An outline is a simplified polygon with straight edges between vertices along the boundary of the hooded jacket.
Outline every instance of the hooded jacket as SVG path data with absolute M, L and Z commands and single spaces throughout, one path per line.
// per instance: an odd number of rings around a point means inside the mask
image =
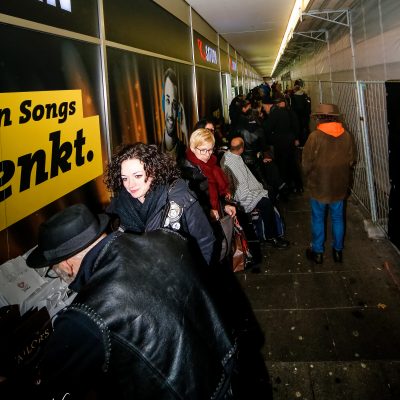
M 355 162 L 355 148 L 352 136 L 345 130 L 340 122 L 328 122 L 319 124 L 316 130 L 310 134 L 303 150 L 302 161 L 303 171 L 306 178 L 312 198 L 324 203 L 329 203 L 345 199 L 349 192 L 351 176 L 351 168 Z

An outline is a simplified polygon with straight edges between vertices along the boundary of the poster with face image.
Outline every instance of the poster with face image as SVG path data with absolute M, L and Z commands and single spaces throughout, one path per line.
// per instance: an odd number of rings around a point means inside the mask
M 195 118 L 193 94 L 192 67 L 186 64 L 182 64 L 117 49 L 108 49 L 108 58 L 112 148 L 115 149 L 119 144 L 139 142 L 158 144 L 162 150 L 170 153 L 175 156 L 187 144 L 190 131 L 195 122 Z

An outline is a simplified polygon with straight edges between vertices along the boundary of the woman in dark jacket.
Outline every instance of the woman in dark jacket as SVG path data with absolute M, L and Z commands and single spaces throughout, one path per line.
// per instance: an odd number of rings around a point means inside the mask
M 198 246 L 206 262 L 210 263 L 215 239 L 210 225 L 196 197 L 189 189 L 185 181 L 179 178 L 179 172 L 173 160 L 167 155 L 159 151 L 155 145 L 138 143 L 121 146 L 113 157 L 107 168 L 105 175 L 105 182 L 108 189 L 115 193 L 106 211 L 119 217 L 121 230 L 139 233 L 150 231 L 165 227 L 178 231 L 196 240 Z
M 217 158 L 213 153 L 215 138 L 211 131 L 207 129 L 201 128 L 194 131 L 190 138 L 190 147 L 186 152 L 186 159 L 181 166 L 182 172 L 182 177 L 188 181 L 190 189 L 195 192 L 198 199 L 206 215 L 209 219 L 213 228 L 217 240 L 214 246 L 213 260 L 217 262 L 226 258 L 229 249 L 222 244 L 230 242 L 224 238 L 230 237 L 233 231 L 233 221 L 222 220 L 220 224 L 215 222 L 219 220 L 226 214 L 230 215 L 233 218 L 236 214 L 236 208 L 226 203 L 230 199 L 229 184 L 228 180 L 224 173 L 217 163 Z

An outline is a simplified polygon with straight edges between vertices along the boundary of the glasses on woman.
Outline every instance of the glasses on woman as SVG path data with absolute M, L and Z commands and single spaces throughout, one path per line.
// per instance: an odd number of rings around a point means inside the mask
M 212 154 L 214 150 L 214 147 L 210 149 L 201 149 L 197 147 L 196 148 L 199 152 L 201 155 Z

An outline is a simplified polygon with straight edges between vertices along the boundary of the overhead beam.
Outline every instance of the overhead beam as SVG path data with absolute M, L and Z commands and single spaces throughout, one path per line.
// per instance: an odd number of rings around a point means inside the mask
M 299 32 L 293 32 L 293 35 L 304 37 L 325 43 L 327 43 L 327 31 L 325 30 L 316 30 L 318 31 Z M 322 35 L 325 38 L 321 39 Z
M 302 19 L 304 17 L 302 16 L 307 16 L 334 23 L 340 25 L 344 26 L 349 27 L 350 23 L 349 16 L 349 10 L 335 10 L 337 11 L 332 10 L 320 11 L 316 10 L 316 11 L 303 12 L 301 16 Z M 339 21 L 341 20 L 344 15 L 345 19 L 344 17 L 345 22 Z

